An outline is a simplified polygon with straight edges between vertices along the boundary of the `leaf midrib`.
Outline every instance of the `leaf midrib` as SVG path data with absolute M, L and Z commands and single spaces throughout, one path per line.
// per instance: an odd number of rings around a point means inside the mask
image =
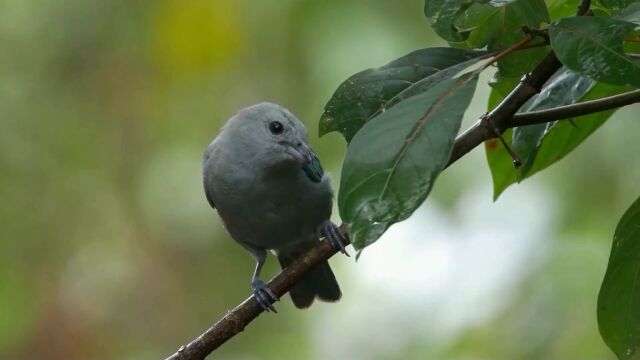
M 408 134 L 400 151 L 396 157 L 388 175 L 382 190 L 378 198 L 378 205 L 381 202 L 383 197 L 385 196 L 391 180 L 397 170 L 398 165 L 402 160 L 407 150 L 413 143 L 413 142 L 432 115 L 444 102 L 453 93 L 468 81 L 474 73 L 472 72 L 462 78 L 442 95 L 432 106 L 428 108 L 426 112 L 418 121 L 418 122 L 412 131 Z

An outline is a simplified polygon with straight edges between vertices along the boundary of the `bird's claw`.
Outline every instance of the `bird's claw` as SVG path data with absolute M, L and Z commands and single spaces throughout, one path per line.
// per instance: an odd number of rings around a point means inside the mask
M 342 253 L 348 257 L 350 257 L 349 253 L 346 250 L 344 243 L 348 241 L 346 236 L 339 227 L 330 221 L 327 221 L 321 225 L 321 234 L 329 241 L 333 248 Z
M 256 300 L 263 310 L 270 312 L 278 313 L 273 305 L 274 302 L 279 300 L 278 298 L 269 287 L 266 286 L 263 281 L 257 279 L 252 281 L 253 294 Z

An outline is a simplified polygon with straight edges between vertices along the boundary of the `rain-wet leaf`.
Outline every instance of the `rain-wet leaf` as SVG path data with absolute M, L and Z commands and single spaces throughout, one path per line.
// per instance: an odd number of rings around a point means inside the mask
M 640 344 L 640 197 L 631 206 L 622 217 L 615 231 L 608 267 L 599 293 L 597 314 L 600 333 L 606 343 L 613 351 L 620 360 L 638 359 Z
M 462 49 L 437 47 L 424 49 L 415 51 L 379 68 L 365 70 L 350 77 L 340 85 L 326 105 L 325 110 L 320 119 L 319 132 L 321 136 L 332 131 L 338 131 L 344 135 L 348 143 L 360 128 L 367 122 L 384 110 L 386 111 L 394 105 L 403 100 L 426 90 L 435 84 L 453 77 L 466 68 L 489 55 L 487 52 Z
M 436 178 L 446 165 L 450 157 L 455 137 L 459 129 L 462 117 L 471 100 L 477 80 L 477 74 L 469 73 L 455 79 L 445 79 L 422 93 L 405 100 L 369 121 L 355 136 L 349 145 L 342 172 L 338 201 L 341 218 L 349 227 L 354 247 L 360 250 L 376 241 L 388 227 L 409 217 L 426 198 Z
M 630 5 L 638 1 L 636 0 L 599 0 L 600 5 L 606 9 L 612 10 L 615 14 L 626 8 Z
M 613 18 L 625 21 L 633 23 L 640 26 L 640 2 L 636 2 L 631 4 L 622 11 L 616 16 Z
M 596 80 L 618 85 L 625 85 L 640 87 L 640 65 L 624 54 L 623 47 L 623 41 L 626 35 L 634 29 L 635 24 L 620 20 L 602 17 L 574 17 L 561 19 L 551 25 L 549 33 L 552 47 L 561 62 L 570 69 Z
M 555 74 L 546 84 L 543 90 L 536 96 L 532 98 L 520 108 L 519 112 L 524 112 L 547 109 L 563 105 L 572 104 L 576 102 L 581 98 L 595 85 L 595 81 L 580 75 L 568 69 L 562 69 Z M 548 122 L 548 123 L 532 125 L 514 128 L 512 144 L 514 149 L 522 162 L 522 167 L 518 169 L 520 174 L 519 178 L 523 178 L 534 163 L 538 150 L 545 135 L 557 122 Z

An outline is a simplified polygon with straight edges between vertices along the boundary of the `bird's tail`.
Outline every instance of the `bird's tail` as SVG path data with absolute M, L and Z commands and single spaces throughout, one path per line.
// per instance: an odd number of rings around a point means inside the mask
M 310 306 L 316 297 L 324 301 L 334 302 L 341 298 L 341 291 L 334 275 L 327 261 L 321 263 L 305 275 L 303 279 L 294 286 L 290 291 L 290 295 L 294 303 L 297 308 L 306 308 Z M 305 249 L 297 251 L 292 251 L 278 252 L 277 257 L 283 269 L 296 259 L 299 255 L 303 253 Z

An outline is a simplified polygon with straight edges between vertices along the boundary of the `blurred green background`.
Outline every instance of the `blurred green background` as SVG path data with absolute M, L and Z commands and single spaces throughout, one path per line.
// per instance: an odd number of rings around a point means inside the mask
M 284 104 L 309 127 L 311 142 L 337 185 L 346 145 L 337 133 L 317 139 L 317 122 L 325 104 L 341 80 L 362 69 L 383 64 L 416 48 L 444 45 L 430 29 L 422 13 L 423 0 L 402 1 L 272 0 L 256 1 L 1 0 L 0 5 L 0 211 L 0 359 L 158 359 L 169 355 L 249 295 L 253 260 L 229 238 L 203 196 L 200 175 L 201 154 L 225 120 L 242 107 L 265 100 Z M 277 304 L 279 315 L 265 314 L 216 352 L 217 359 L 614 359 L 598 335 L 595 312 L 598 289 L 606 267 L 613 231 L 619 217 L 640 193 L 638 106 L 622 109 L 584 145 L 554 167 L 507 191 L 496 203 L 492 203 L 491 184 L 482 149 L 476 150 L 442 174 L 428 202 L 408 221 L 395 226 L 357 261 L 337 256 L 331 262 L 345 294 L 339 304 L 316 304 L 307 311 L 296 311 L 288 297 Z M 466 124 L 485 111 L 487 86 L 482 82 L 467 116 Z M 264 273 L 267 278 L 278 272 L 272 257 Z

